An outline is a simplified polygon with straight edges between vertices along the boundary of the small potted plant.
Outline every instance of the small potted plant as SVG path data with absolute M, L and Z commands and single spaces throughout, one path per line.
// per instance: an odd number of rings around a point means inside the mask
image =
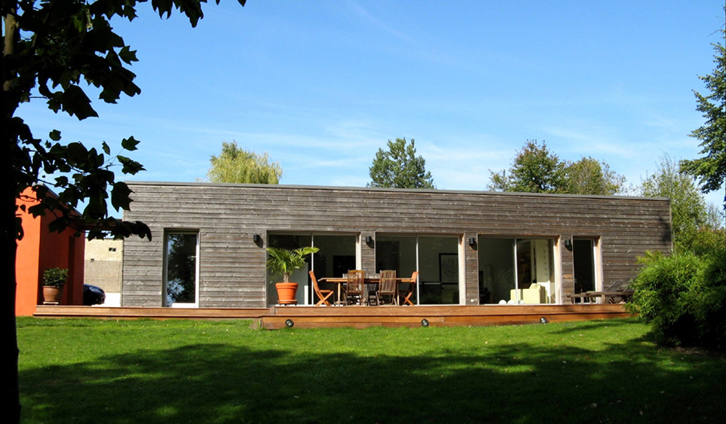
M 282 275 L 283 281 L 276 283 L 279 304 L 293 304 L 297 303 L 296 298 L 298 283 L 288 281 L 293 272 L 302 268 L 311 254 L 317 253 L 319 249 L 315 247 L 302 247 L 297 249 L 292 250 L 277 248 L 266 248 L 269 256 L 267 263 L 267 267 L 271 272 L 273 276 L 278 275 Z
M 62 290 L 68 278 L 68 269 L 62 268 L 51 268 L 44 271 L 43 278 L 43 288 L 44 304 L 59 304 L 62 293 Z

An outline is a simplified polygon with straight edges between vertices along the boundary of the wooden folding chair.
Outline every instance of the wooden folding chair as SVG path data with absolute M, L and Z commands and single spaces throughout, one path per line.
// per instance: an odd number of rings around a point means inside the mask
M 377 304 L 385 303 L 386 299 L 390 299 L 390 304 L 398 304 L 398 298 L 396 276 L 396 270 L 382 270 L 380 273 L 380 278 L 377 293 Z
M 402 305 L 408 304 L 412 306 L 416 306 L 413 302 L 413 296 L 415 292 L 417 284 L 419 272 L 418 271 L 414 271 L 410 279 L 409 286 L 404 298 L 400 303 Z
M 363 296 L 365 289 L 365 272 L 361 270 L 348 270 L 347 283 L 345 289 L 345 296 L 346 304 L 363 304 Z
M 320 299 L 315 305 L 316 306 L 326 305 L 327 306 L 331 306 L 331 303 L 327 299 L 331 297 L 334 292 L 333 290 L 321 290 L 319 287 L 318 282 L 313 271 L 308 271 L 312 282 L 315 295 Z

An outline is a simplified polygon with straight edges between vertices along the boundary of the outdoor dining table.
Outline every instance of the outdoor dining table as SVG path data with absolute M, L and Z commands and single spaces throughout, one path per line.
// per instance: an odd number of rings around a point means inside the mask
M 342 305 L 344 304 L 341 299 L 342 286 L 348 281 L 346 277 L 323 277 L 318 280 L 319 282 L 324 283 L 329 283 L 336 284 L 337 288 L 337 298 L 335 304 L 338 305 Z M 378 276 L 374 276 L 364 278 L 364 283 L 366 286 L 371 285 L 376 285 L 380 283 L 380 279 Z M 412 283 L 411 278 L 401 278 L 397 277 L 396 280 L 397 284 Z

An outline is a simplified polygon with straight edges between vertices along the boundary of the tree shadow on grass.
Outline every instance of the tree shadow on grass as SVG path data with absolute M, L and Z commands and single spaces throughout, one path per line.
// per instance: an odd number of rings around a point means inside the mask
M 575 346 L 534 346 L 514 343 L 501 346 L 476 346 L 436 356 L 359 356 L 354 353 L 307 353 L 220 344 L 201 344 L 160 351 L 140 351 L 103 358 L 89 363 L 50 367 L 22 372 L 24 412 L 24 422 L 123 423 L 437 423 L 495 422 L 518 423 L 623 423 L 688 423 L 721 422 L 726 412 L 726 366 L 722 360 L 679 358 L 672 354 L 657 356 L 658 351 L 636 339 L 608 346 L 605 351 L 593 351 Z

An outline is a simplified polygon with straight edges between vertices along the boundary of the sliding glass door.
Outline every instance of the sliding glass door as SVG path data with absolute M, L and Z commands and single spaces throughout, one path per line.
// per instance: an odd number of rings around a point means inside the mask
M 456 236 L 440 236 L 385 234 L 376 236 L 376 271 L 387 270 L 395 270 L 398 277 L 410 277 L 414 271 L 419 270 L 419 282 L 414 303 L 423 305 L 428 304 L 459 304 L 460 291 L 459 274 L 459 248 L 460 238 Z
M 485 238 L 480 236 L 478 245 L 479 261 L 479 282 L 480 304 L 523 304 L 554 303 L 556 298 L 554 279 L 553 250 L 553 240 L 545 239 Z
M 299 283 L 297 294 L 298 304 L 303 305 L 314 304 L 312 284 L 307 273 L 312 269 L 318 279 L 326 277 L 340 277 L 349 270 L 358 268 L 358 244 L 356 235 L 344 234 L 270 234 L 268 238 L 268 246 L 293 250 L 301 247 L 312 246 L 319 248 L 319 252 L 313 255 L 308 262 L 307 266 L 291 275 L 290 281 Z M 274 283 L 273 279 L 268 270 L 267 274 L 268 288 L 267 292 L 268 304 L 274 304 L 277 299 Z

